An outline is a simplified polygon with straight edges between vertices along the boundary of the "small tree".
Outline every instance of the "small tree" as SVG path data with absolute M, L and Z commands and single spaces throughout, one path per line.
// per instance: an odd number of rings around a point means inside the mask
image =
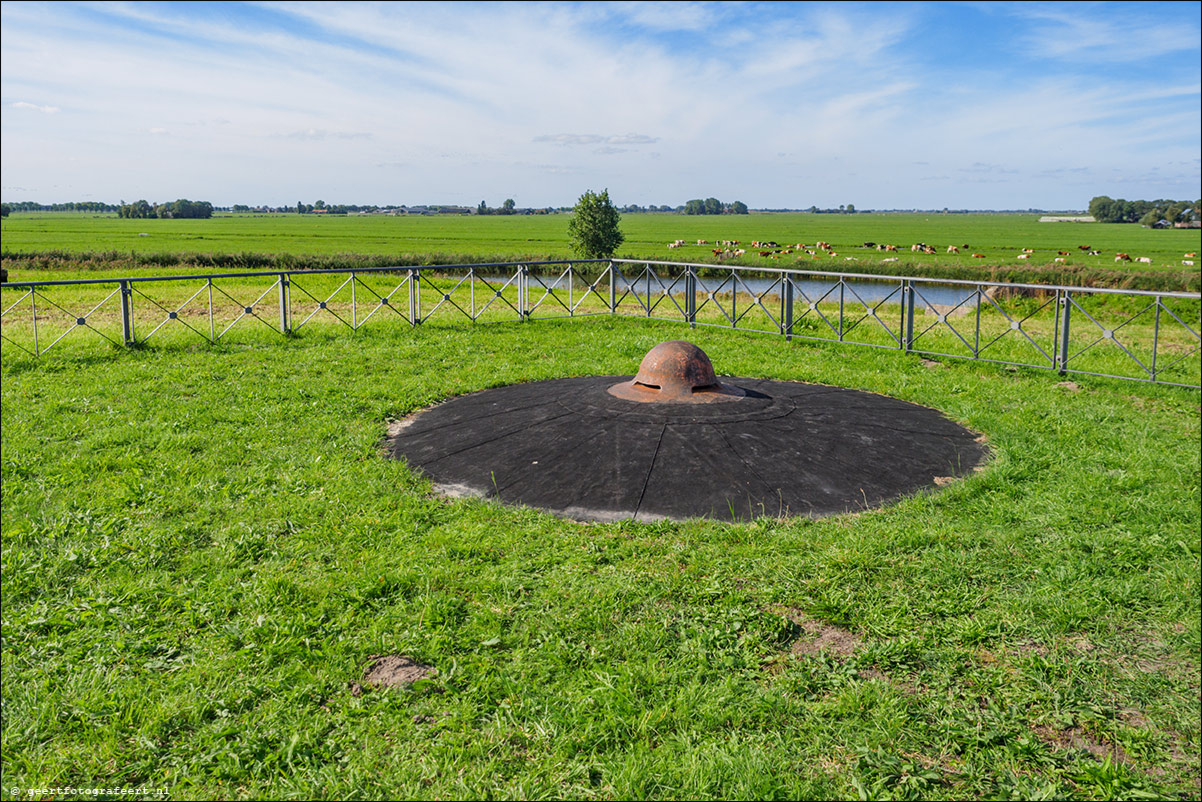
M 581 196 L 574 208 L 573 215 L 568 224 L 568 236 L 573 249 L 576 253 L 586 258 L 610 258 L 625 239 L 619 228 L 620 214 L 611 202 L 606 188 L 600 195 L 588 190 Z

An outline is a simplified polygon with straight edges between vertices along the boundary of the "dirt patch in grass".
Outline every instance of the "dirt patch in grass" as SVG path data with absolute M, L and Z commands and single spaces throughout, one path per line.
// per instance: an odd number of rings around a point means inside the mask
M 364 673 L 362 681 L 365 686 L 381 688 L 386 687 L 401 687 L 432 676 L 435 670 L 432 666 L 420 664 L 405 655 L 393 655 L 383 656 L 373 655 Z M 362 692 L 362 686 L 353 682 L 351 688 L 352 695 L 359 696 Z
M 1058 749 L 1078 749 L 1086 751 L 1100 762 L 1108 757 L 1114 762 L 1131 765 L 1132 760 L 1118 744 L 1100 742 L 1080 727 L 1073 727 L 1058 730 L 1044 725 L 1031 728 L 1041 740 Z
M 767 607 L 767 611 L 784 616 L 801 630 L 803 636 L 792 644 L 791 653 L 799 655 L 815 655 L 823 652 L 840 657 L 850 657 L 863 642 L 861 637 L 845 629 L 813 619 L 800 610 L 782 606 Z

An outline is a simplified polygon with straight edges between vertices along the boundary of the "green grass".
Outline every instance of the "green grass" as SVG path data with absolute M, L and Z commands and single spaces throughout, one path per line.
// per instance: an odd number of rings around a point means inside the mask
M 1183 265 L 1185 252 L 1199 252 L 1202 236 L 1191 230 L 1156 231 L 1133 225 L 1038 223 L 1038 215 L 994 215 L 884 214 L 822 215 L 791 213 L 705 217 L 668 214 L 625 214 L 620 225 L 626 237 L 619 257 L 713 262 L 714 240 L 739 240 L 749 254 L 732 261 L 738 264 L 823 270 L 880 271 L 901 274 L 1141 287 L 1161 290 L 1198 289 L 1200 269 Z M 185 262 L 195 268 L 296 266 L 297 260 L 319 261 L 378 258 L 385 264 L 424 264 L 571 258 L 566 231 L 569 215 L 416 217 L 281 215 L 220 215 L 209 220 L 127 220 L 99 215 L 28 213 L 9 216 L 3 223 L 4 259 L 9 269 L 158 268 Z M 764 259 L 750 243 L 754 240 L 814 246 L 818 240 L 829 242 L 839 254 L 834 257 L 792 253 Z M 1116 251 L 1151 258 L 1152 264 L 1115 264 Z M 899 245 L 896 255 L 862 247 L 865 241 Z M 910 245 L 922 241 L 938 248 L 935 255 L 910 252 Z M 1091 257 L 1077 248 L 1088 244 L 1102 253 Z M 1017 258 L 1024 247 L 1035 251 L 1026 262 Z M 947 245 L 965 246 L 958 255 L 945 253 Z M 666 246 L 679 238 L 689 244 L 674 250 Z
M 1049 373 L 916 357 L 703 328 L 688 333 L 726 374 L 828 383 L 888 394 L 933 407 L 987 436 L 994 453 L 987 469 L 951 486 L 872 512 L 815 520 L 581 525 L 528 509 L 433 497 L 426 480 L 380 454 L 387 423 L 447 396 L 508 383 L 581 374 L 629 373 L 651 344 L 683 335 L 678 325 L 601 316 L 588 321 L 379 327 L 353 335 L 334 323 L 287 340 L 256 326 L 215 347 L 186 341 L 130 351 L 102 346 L 35 361 L 5 343 L 2 356 L 3 606 L 3 796 L 23 787 L 167 787 L 174 798 L 855 798 L 1196 798 L 1199 786 L 1199 393 L 1088 377 L 1063 386 Z M 436 667 L 437 675 L 406 690 L 355 689 L 371 656 L 397 652 Z M 840 636 L 844 648 L 812 649 L 814 628 Z

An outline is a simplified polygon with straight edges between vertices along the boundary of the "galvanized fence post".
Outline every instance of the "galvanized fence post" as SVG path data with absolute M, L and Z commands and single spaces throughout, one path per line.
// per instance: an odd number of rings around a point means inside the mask
M 290 334 L 290 320 L 289 279 L 287 273 L 281 273 L 279 276 L 279 295 L 280 317 L 280 325 L 281 333 L 286 336 Z
M 208 301 L 208 316 L 210 332 L 209 343 L 215 343 L 216 341 L 213 296 L 213 288 L 212 277 L 209 277 L 206 282 Z
M 731 300 L 731 329 L 737 328 L 738 315 L 737 312 L 737 305 L 738 285 L 736 279 L 736 272 L 732 267 L 731 272 L 731 285 L 732 289 Z
M 409 269 L 408 296 L 409 318 L 412 327 L 420 324 L 419 287 L 418 289 L 419 272 L 411 268 Z
M 915 303 L 915 293 L 912 284 L 909 280 L 903 280 L 903 295 L 904 299 L 903 310 L 904 329 L 903 342 L 903 348 L 906 353 L 911 352 L 913 344 L 914 315 Z
M 696 276 L 692 267 L 687 267 L 686 278 L 686 313 L 687 321 L 692 328 L 696 328 Z
M 119 281 L 122 327 L 124 344 L 128 347 L 136 344 L 132 313 L 132 289 L 127 281 Z
M 1157 376 L 1158 370 L 1157 366 L 1160 325 L 1162 302 L 1161 296 L 1157 295 L 1155 299 L 1155 306 L 1156 306 L 1153 338 L 1150 377 L 1153 382 L 1157 382 Z
M 1061 308 L 1059 337 L 1056 346 L 1054 363 L 1058 372 L 1062 375 L 1067 374 L 1068 353 L 1070 345 L 1069 339 L 1071 310 L 1071 298 L 1067 290 L 1061 292 Z
M 38 319 L 36 305 L 36 298 L 37 294 L 36 287 L 31 287 L 30 292 L 32 323 L 33 336 L 35 356 L 41 356 L 38 338 Z
M 520 266 L 519 283 L 519 305 L 520 321 L 527 322 L 531 313 L 529 307 L 529 267 L 524 264 Z
M 616 311 L 616 267 L 612 259 L 609 263 L 609 297 L 608 299 L 609 311 L 612 316 Z
M 782 331 L 787 341 L 791 341 L 793 334 L 792 330 L 793 326 L 793 316 L 794 286 L 792 281 L 788 274 L 782 274 L 782 278 L 784 282 L 782 289 L 782 308 L 781 323 Z
M 845 283 L 844 279 L 840 278 L 839 283 L 839 316 L 838 341 L 843 343 L 845 332 L 844 308 L 845 292 Z

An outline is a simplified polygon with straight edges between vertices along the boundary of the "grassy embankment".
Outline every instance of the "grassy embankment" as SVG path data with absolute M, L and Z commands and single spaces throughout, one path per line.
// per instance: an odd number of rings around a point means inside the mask
M 412 798 L 416 797 L 601 798 L 1069 798 L 1196 797 L 1199 785 L 1199 409 L 1197 392 L 1082 377 L 1063 387 L 1044 374 L 962 362 L 924 363 L 891 351 L 834 348 L 702 328 L 691 334 L 725 373 L 852 386 L 929 405 L 988 436 L 994 455 L 987 469 L 955 485 L 876 511 L 817 520 L 580 525 L 526 509 L 432 498 L 423 479 L 379 453 L 387 422 L 444 397 L 489 386 L 582 373 L 628 373 L 646 348 L 681 331 L 664 323 L 603 318 L 537 325 L 386 327 L 361 338 L 318 328 L 287 342 L 256 325 L 215 347 L 131 350 L 38 361 L 3 348 L 3 795 L 15 786 L 168 787 L 173 798 Z M 355 690 L 372 655 L 400 653 L 435 667 L 437 675 L 407 690 Z
M 637 213 L 622 217 L 626 239 L 619 256 L 715 263 L 711 245 L 697 246 L 696 240 L 739 240 L 749 255 L 728 261 L 742 265 L 957 278 L 1198 291 L 1200 269 L 1183 265 L 1184 253 L 1199 251 L 1198 231 L 1154 231 L 1131 225 L 1039 223 L 1037 215 L 858 214 L 854 215 L 768 214 L 712 217 Z M 30 277 L 26 271 L 114 269 L 127 273 L 172 270 L 255 269 L 488 262 L 571 258 L 566 236 L 567 215 L 498 217 L 356 217 L 220 215 L 210 220 L 122 220 L 115 217 L 66 214 L 17 214 L 3 221 L 3 262 L 15 277 Z M 820 240 L 831 243 L 839 256 L 762 258 L 750 244 L 754 240 L 813 245 Z M 1115 252 L 1151 258 L 1151 264 L 1115 264 Z M 862 247 L 865 241 L 899 245 L 899 254 L 884 253 Z M 935 256 L 911 252 L 909 246 L 921 240 L 937 248 Z M 1101 254 L 1090 257 L 1077 246 L 1090 245 Z M 670 250 L 667 243 L 683 238 L 688 245 Z M 1026 261 L 1018 259 L 1023 247 L 1035 250 Z M 946 254 L 947 245 L 962 247 L 959 254 Z

